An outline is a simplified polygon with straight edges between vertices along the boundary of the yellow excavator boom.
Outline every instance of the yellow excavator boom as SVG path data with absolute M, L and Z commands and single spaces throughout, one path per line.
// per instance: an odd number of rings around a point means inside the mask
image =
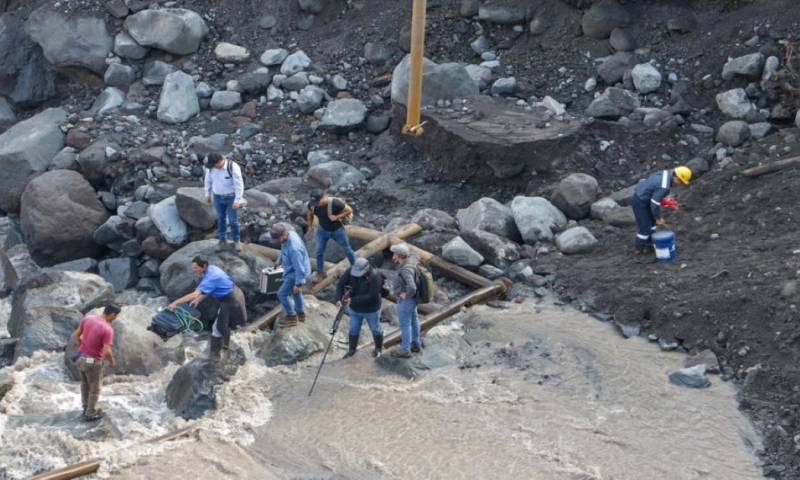
M 402 130 L 404 134 L 418 136 L 423 133 L 421 117 L 423 78 L 423 66 L 427 0 L 413 0 L 412 26 L 411 37 L 411 53 L 407 105 L 407 116 L 406 123 Z

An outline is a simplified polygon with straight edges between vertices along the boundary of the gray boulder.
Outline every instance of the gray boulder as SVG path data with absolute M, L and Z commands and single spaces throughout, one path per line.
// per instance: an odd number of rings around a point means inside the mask
M 555 206 L 563 212 L 569 218 L 579 220 L 589 216 L 591 204 L 597 199 L 598 188 L 599 186 L 596 179 L 589 175 L 581 173 L 576 173 L 568 176 L 561 181 L 553 192 L 552 201 Z
M 32 39 L 41 46 L 45 56 L 50 63 L 57 67 L 81 67 L 86 68 L 98 74 L 102 74 L 106 68 L 105 59 L 111 51 L 113 46 L 113 40 L 106 27 L 104 19 L 97 17 L 79 16 L 69 17 L 45 7 L 34 11 L 28 19 L 25 25 L 25 30 Z
M 579 226 L 568 229 L 556 237 L 556 245 L 561 252 L 565 254 L 578 254 L 590 252 L 594 249 L 598 242 L 588 229 L 584 227 Z
M 471 247 L 460 237 L 455 237 L 442 247 L 442 254 L 443 258 L 457 265 L 467 268 L 477 268 L 483 263 L 484 257 L 478 252 Z
M 31 276 L 22 282 L 15 293 L 8 328 L 11 335 L 18 338 L 16 356 L 29 356 L 38 350 L 54 350 L 63 349 L 85 313 L 94 308 L 102 306 L 113 300 L 113 288 L 98 275 L 73 272 L 47 272 Z
M 371 42 L 367 42 L 364 47 L 364 57 L 370 64 L 377 65 L 383 65 L 391 59 L 392 54 L 392 50 L 382 44 Z
M 321 13 L 324 9 L 326 2 L 323 0 L 298 0 L 298 5 L 300 9 L 311 14 L 317 15 Z
M 199 113 L 200 109 L 198 99 L 196 94 L 194 82 L 191 76 L 182 72 L 178 71 L 167 75 L 161 91 L 157 116 L 159 121 L 170 124 L 177 124 L 185 122 Z
M 760 52 L 729 59 L 723 67 L 722 76 L 724 80 L 731 80 L 737 75 L 743 76 L 753 79 L 760 79 L 765 65 L 766 57 Z
M 607 85 L 613 85 L 623 80 L 626 74 L 631 71 L 636 64 L 636 57 L 633 53 L 627 52 L 618 52 L 604 58 L 597 68 L 598 74 Z
M 594 99 L 587 109 L 585 114 L 597 118 L 611 118 L 615 119 L 629 114 L 641 106 L 638 96 L 624 89 L 613 87 L 605 89 L 605 92 Z
M 41 265 L 47 266 L 84 257 L 94 257 L 100 254 L 100 249 L 93 239 L 94 231 L 107 220 L 108 214 L 105 208 L 97 198 L 91 185 L 77 172 L 62 170 L 53 170 L 33 179 L 25 189 L 21 199 L 21 228 L 34 260 Z
M 17 118 L 15 113 L 8 101 L 4 98 L 0 96 L 0 131 L 4 130 L 11 126 L 17 122 Z
M 268 49 L 262 54 L 260 58 L 260 62 L 264 65 L 268 67 L 274 66 L 281 65 L 288 56 L 290 54 L 287 50 L 280 48 L 276 49 Z
M 491 91 L 492 95 L 505 96 L 512 95 L 516 92 L 517 88 L 517 82 L 516 78 L 512 77 L 508 77 L 506 78 L 501 78 L 497 80 L 492 84 Z
M 502 269 L 508 268 L 512 264 L 521 258 L 521 252 L 519 246 L 514 242 L 498 235 L 481 230 L 463 231 L 460 236 L 473 248 L 484 257 L 487 262 Z
M 670 373 L 668 377 L 670 382 L 675 385 L 683 387 L 701 389 L 707 388 L 711 386 L 711 382 L 706 375 L 706 368 L 704 364 L 700 364 L 695 366 L 686 368 Z
M 750 138 L 751 134 L 750 128 L 746 122 L 739 120 L 735 120 L 724 123 L 720 128 L 717 134 L 717 141 L 725 145 L 736 147 L 740 146 Z
M 51 270 L 65 272 L 69 271 L 83 273 L 96 273 L 98 261 L 89 257 L 62 263 L 49 267 Z
M 176 204 L 176 198 L 173 196 L 163 200 L 156 204 L 150 206 L 149 216 L 163 237 L 169 244 L 177 246 L 181 245 L 186 242 L 188 235 L 188 229 L 186 224 L 180 217 Z
M 632 79 L 636 90 L 642 94 L 647 94 L 657 91 L 661 84 L 662 80 L 662 75 L 654 66 L 649 63 L 644 63 L 635 66 L 631 72 Z
M 144 67 L 143 77 L 142 80 L 145 85 L 152 86 L 163 85 L 168 75 L 179 70 L 172 64 L 157 60 L 155 61 L 146 63 Z
M 312 63 L 311 59 L 301 49 L 287 56 L 282 63 L 280 72 L 285 75 L 290 76 L 302 71 L 304 71 L 310 67 Z
M 772 124 L 768 122 L 757 122 L 759 123 L 749 124 L 748 127 L 750 131 L 750 136 L 755 139 L 762 139 L 766 137 L 774 128 Z
M 278 329 L 274 335 L 259 350 L 258 354 L 265 362 L 267 366 L 291 365 L 306 359 L 315 353 L 322 351 L 327 345 L 330 337 L 320 328 L 316 325 L 306 322 L 300 323 L 297 327 L 286 329 Z
M 614 0 L 602 0 L 597 2 L 588 10 L 584 14 L 581 21 L 581 26 L 584 34 L 590 37 L 600 39 L 608 38 L 614 29 L 627 26 L 631 23 L 631 16 L 625 9 Z
M 308 114 L 312 113 L 321 107 L 322 104 L 325 97 L 325 92 L 321 88 L 314 85 L 310 85 L 302 89 L 297 98 L 297 103 L 299 110 L 303 113 Z
M 376 135 L 381 133 L 387 130 L 391 124 L 392 118 L 390 114 L 370 114 L 367 118 L 365 128 L 368 132 Z
M 484 21 L 491 23 L 504 24 L 517 24 L 525 22 L 527 15 L 527 10 L 523 7 L 515 7 L 493 2 L 489 2 L 479 7 L 478 15 L 478 19 Z
M 104 76 L 104 82 L 109 86 L 121 88 L 126 88 L 132 84 L 136 79 L 136 70 L 130 66 L 118 63 L 113 63 L 108 66 Z
M 256 71 L 254 72 L 250 72 L 243 75 L 238 79 L 239 85 L 243 92 L 254 95 L 260 94 L 265 91 L 266 91 L 269 86 L 273 76 L 268 72 Z
M 745 91 L 742 87 L 717 94 L 716 98 L 717 106 L 723 114 L 736 119 L 743 119 L 753 112 L 754 108 Z
M 104 183 L 108 172 L 109 158 L 107 154 L 109 148 L 113 150 L 119 150 L 118 146 L 112 143 L 106 138 L 100 138 L 82 151 L 78 156 L 79 171 L 92 185 L 99 186 Z
M 476 201 L 465 209 L 459 209 L 456 214 L 460 231 L 482 230 L 488 232 L 516 241 L 521 239 L 520 233 L 516 226 L 511 209 L 492 198 L 485 197 Z
M 56 74 L 45 58 L 41 48 L 25 34 L 22 16 L 12 13 L 0 14 L 0 95 L 5 95 L 19 107 L 26 108 L 34 107 L 57 95 L 55 84 Z
M 124 28 L 140 46 L 156 48 L 178 55 L 188 55 L 197 51 L 202 40 L 209 32 L 208 26 L 200 15 L 191 10 L 176 8 L 166 8 L 164 9 L 147 9 L 130 16 L 124 21 Z
M 165 294 L 170 298 L 176 298 L 192 291 L 200 280 L 191 269 L 191 260 L 196 256 L 201 255 L 207 257 L 210 263 L 219 267 L 228 274 L 241 289 L 250 300 L 257 294 L 260 270 L 273 266 L 272 263 L 259 253 L 256 246 L 245 245 L 242 252 L 229 251 L 217 252 L 215 248 L 218 240 L 212 239 L 189 243 L 169 256 L 159 267 L 161 284 Z
M 441 99 L 464 98 L 480 94 L 477 82 L 472 78 L 463 65 L 456 63 L 437 64 L 424 58 L 423 91 L 423 105 L 430 105 Z M 394 70 L 392 78 L 391 91 L 391 97 L 393 102 L 406 105 L 407 101 L 410 66 L 410 55 L 406 55 Z
M 227 42 L 221 42 L 214 48 L 214 54 L 218 61 L 225 63 L 242 63 L 247 62 L 250 58 L 250 53 L 247 48 Z
M 421 209 L 412 217 L 411 221 L 420 225 L 424 230 L 433 232 L 440 231 L 454 231 L 458 230 L 458 224 L 456 219 L 446 212 L 435 209 Z
M 482 90 L 489 86 L 491 82 L 492 76 L 492 72 L 489 68 L 478 65 L 466 65 L 465 69 L 470 77 L 478 86 Z
M 217 133 L 207 137 L 194 136 L 189 139 L 189 150 L 193 153 L 203 156 L 213 152 L 225 152 L 228 148 L 229 135 L 221 133 Z
M 138 281 L 138 274 L 135 259 L 130 257 L 121 257 L 103 260 L 98 263 L 98 274 L 111 284 L 115 292 L 119 292 L 135 286 Z
M 342 133 L 352 130 L 359 127 L 364 123 L 367 113 L 367 107 L 361 100 L 350 98 L 344 98 L 329 103 L 319 124 L 320 128 L 327 129 Z
M 66 111 L 59 109 L 48 109 L 43 112 L 16 124 L 0 136 L 0 164 L 4 169 L 4 175 L 0 176 L 0 210 L 10 213 L 18 213 L 20 206 L 20 198 L 25 187 L 34 176 L 47 170 L 53 158 L 64 146 L 64 134 L 59 127 L 66 121 Z
M 591 205 L 590 210 L 590 215 L 592 219 L 602 220 L 607 212 L 620 208 L 619 204 L 613 199 L 609 197 L 605 197 L 598 200 Z
M 364 174 L 358 169 L 350 165 L 343 162 L 334 160 L 332 161 L 316 165 L 310 168 L 307 173 L 308 178 L 313 180 L 325 188 L 332 188 L 336 189 L 350 185 L 358 185 L 365 180 Z
M 96 99 L 89 112 L 94 116 L 103 116 L 117 109 L 125 103 L 125 93 L 119 89 L 114 87 L 107 87 Z
M 242 103 L 242 98 L 241 93 L 233 91 L 215 91 L 211 99 L 210 105 L 213 110 L 221 111 L 234 109 Z
M 107 245 L 115 243 L 121 243 L 131 239 L 135 238 L 135 229 L 133 220 L 114 215 L 109 218 L 109 219 L 94 231 L 93 238 L 98 245 Z
M 515 223 L 521 234 L 523 240 L 527 243 L 532 244 L 543 240 L 552 241 L 554 232 L 566 226 L 567 218 L 562 212 L 546 199 L 542 197 L 528 197 L 518 196 L 513 199 L 510 206 Z
M 205 192 L 203 188 L 197 187 L 184 187 L 178 189 L 175 198 L 175 203 L 181 219 L 192 227 L 202 230 L 209 230 L 215 226 L 216 222 L 216 214 L 213 206 L 205 201 Z
M 115 36 L 114 41 L 113 52 L 120 57 L 135 60 L 139 60 L 144 59 L 149 51 L 149 49 L 141 46 L 125 31 L 121 31 Z
M 616 51 L 634 51 L 637 46 L 636 38 L 630 30 L 626 28 L 617 28 L 612 31 L 609 42 Z
M 480 4 L 480 0 L 461 0 L 460 9 L 460 13 L 462 17 L 469 18 L 473 17 L 479 13 Z

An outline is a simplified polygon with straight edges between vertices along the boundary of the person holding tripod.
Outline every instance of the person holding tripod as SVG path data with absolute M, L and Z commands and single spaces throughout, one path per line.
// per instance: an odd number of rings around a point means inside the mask
M 383 283 L 383 276 L 378 272 L 373 270 L 367 259 L 359 257 L 355 261 L 352 267 L 344 273 L 338 282 L 336 291 L 337 307 L 346 306 L 350 317 L 349 342 L 349 349 L 343 358 L 351 358 L 356 352 L 363 320 L 366 320 L 372 334 L 374 342 L 373 357 L 381 356 L 383 343 L 383 331 L 380 321 L 382 300 L 381 295 L 381 290 Z M 349 295 L 345 293 L 349 286 Z

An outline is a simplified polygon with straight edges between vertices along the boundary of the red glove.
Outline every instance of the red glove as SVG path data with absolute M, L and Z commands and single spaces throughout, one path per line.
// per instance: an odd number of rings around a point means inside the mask
M 679 207 L 677 200 L 673 198 L 665 198 L 661 200 L 661 205 L 663 208 L 677 211 Z

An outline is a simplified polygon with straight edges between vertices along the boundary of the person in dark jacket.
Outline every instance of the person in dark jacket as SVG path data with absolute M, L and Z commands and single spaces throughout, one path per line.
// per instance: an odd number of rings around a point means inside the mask
M 382 298 L 381 293 L 384 278 L 380 273 L 372 269 L 367 259 L 358 257 L 351 268 L 339 279 L 336 292 L 337 306 L 346 305 L 348 309 L 350 321 L 349 338 L 349 349 L 344 358 L 352 357 L 356 352 L 358 344 L 362 323 L 365 319 L 372 333 L 374 342 L 373 357 L 377 357 L 381 355 L 383 343 L 383 331 L 380 322 Z M 347 286 L 351 287 L 349 295 L 345 296 L 345 290 Z
M 355 254 L 349 242 L 343 220 L 353 212 L 352 208 L 343 200 L 329 196 L 325 190 L 312 190 L 311 195 L 311 200 L 308 205 L 307 217 L 308 229 L 309 234 L 314 232 L 315 216 L 319 224 L 315 235 L 317 270 L 314 281 L 317 282 L 325 278 L 324 259 L 326 246 L 331 239 L 343 249 L 351 265 L 355 262 Z
M 692 172 L 688 167 L 682 166 L 671 170 L 665 170 L 657 172 L 639 183 L 636 187 L 630 201 L 637 222 L 636 250 L 638 254 L 646 253 L 648 247 L 651 243 L 651 236 L 657 225 L 664 225 L 661 202 L 670 193 L 671 187 L 681 185 L 689 185 L 692 178 Z

